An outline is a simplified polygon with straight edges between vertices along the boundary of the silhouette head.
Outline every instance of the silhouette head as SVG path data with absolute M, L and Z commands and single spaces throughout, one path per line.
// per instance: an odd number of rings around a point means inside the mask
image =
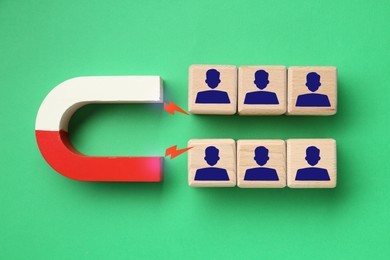
M 220 159 L 219 154 L 219 149 L 213 146 L 210 146 L 205 149 L 205 156 L 204 158 L 207 163 L 211 166 L 214 166 L 219 160 Z
M 305 160 L 307 161 L 309 165 L 314 166 L 319 162 L 321 158 L 320 155 L 320 151 L 317 147 L 313 146 L 311 146 L 306 149 L 306 155 Z
M 307 74 L 306 79 L 306 85 L 311 92 L 314 92 L 318 90 L 321 85 L 320 79 L 320 75 L 314 72 L 311 72 Z
M 262 90 L 263 89 L 265 89 L 269 83 L 268 76 L 269 78 L 269 74 L 266 71 L 262 70 L 257 70 L 255 73 L 255 78 L 254 82 L 257 87 Z
M 216 88 L 219 84 L 221 82 L 220 77 L 220 72 L 215 69 L 209 69 L 206 73 L 206 79 L 205 81 L 208 86 L 212 89 Z
M 269 151 L 266 147 L 262 146 L 258 146 L 255 150 L 255 155 L 254 159 L 259 166 L 262 166 L 266 164 L 269 159 L 268 153 L 269 155 Z

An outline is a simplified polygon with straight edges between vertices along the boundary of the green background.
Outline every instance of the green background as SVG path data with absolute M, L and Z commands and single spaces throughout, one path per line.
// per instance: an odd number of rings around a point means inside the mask
M 1 102 L 0 247 L 0 259 L 67 259 L 150 258 L 154 257 L 184 259 L 247 258 L 390 259 L 389 123 L 389 88 L 390 4 L 389 0 L 375 1 L 157 1 L 22 1 L 0 0 L 0 70 Z M 69 78 L 87 75 L 158 75 L 164 78 L 165 99 L 187 109 L 187 87 L 188 65 L 198 64 L 271 65 L 333 65 L 339 68 L 339 105 L 337 115 L 328 117 L 261 117 L 178 115 L 172 116 L 162 110 L 162 105 L 99 105 L 87 106 L 76 113 L 71 122 L 71 138 L 76 148 L 89 155 L 164 155 L 165 148 L 176 144 L 182 149 L 190 138 L 275 138 L 279 139 L 331 137 L 338 141 L 338 185 L 336 189 L 248 189 L 230 188 L 198 189 L 187 186 L 187 155 L 164 161 L 164 182 L 155 184 L 135 183 L 84 183 L 70 180 L 53 171 L 39 154 L 34 135 L 35 118 L 41 102 L 52 88 Z

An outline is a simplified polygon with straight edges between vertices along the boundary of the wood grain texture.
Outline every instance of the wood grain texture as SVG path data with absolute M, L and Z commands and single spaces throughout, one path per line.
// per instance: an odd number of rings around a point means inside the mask
M 188 105 L 189 111 L 193 114 L 224 114 L 228 115 L 235 114 L 237 110 L 237 70 L 236 66 L 230 65 L 191 65 L 189 69 L 188 90 Z M 220 73 L 220 79 L 221 81 L 215 90 L 223 91 L 227 92 L 230 100 L 230 104 L 200 104 L 195 103 L 198 92 L 210 90 L 212 89 L 205 83 L 206 77 L 206 72 L 210 69 L 217 69 Z
M 294 67 L 288 67 L 288 86 L 287 90 L 288 96 L 287 115 L 332 115 L 336 114 L 337 110 L 337 71 L 336 67 L 330 66 L 313 66 L 301 67 L 298 66 Z M 329 99 L 330 105 L 329 107 L 297 107 L 296 104 L 299 95 L 306 94 L 310 93 L 314 93 L 327 95 Z M 315 72 L 320 75 L 321 85 L 317 91 L 311 92 L 306 85 L 306 75 L 311 72 Z
M 337 179 L 336 145 L 336 141 L 332 139 L 290 139 L 286 141 L 287 145 L 287 185 L 291 188 L 332 188 L 336 187 Z M 308 181 L 296 180 L 297 170 L 308 167 L 317 167 L 327 169 L 330 179 L 329 181 Z M 310 146 L 316 146 L 320 151 L 320 161 L 314 166 L 309 165 L 305 158 L 306 156 L 306 149 Z
M 188 141 L 188 147 L 194 147 L 188 151 L 188 182 L 189 186 L 198 187 L 232 187 L 236 185 L 236 142 L 232 139 L 193 139 Z M 195 175 L 197 170 L 202 168 L 211 167 L 205 160 L 205 149 L 210 146 L 215 146 L 219 151 L 219 161 L 213 167 L 224 168 L 227 172 L 229 177 L 229 181 L 199 181 L 195 180 Z
M 287 101 L 287 97 L 286 66 L 240 66 L 238 72 L 238 113 L 241 115 L 280 115 L 286 113 Z M 280 104 L 244 104 L 245 98 L 247 93 L 257 91 L 261 91 L 254 82 L 255 78 L 255 72 L 259 70 L 264 70 L 269 74 L 268 77 L 269 83 L 262 91 L 267 91 L 275 93 Z
M 286 186 L 286 145 L 284 140 L 237 140 L 237 182 L 239 187 L 244 188 L 282 188 Z M 260 180 L 252 181 L 244 180 L 245 174 L 247 170 L 253 168 L 260 167 L 256 162 L 254 158 L 255 156 L 255 149 L 260 146 L 265 146 L 269 151 L 268 155 L 269 159 L 263 167 L 271 168 L 276 170 L 279 180 L 275 181 L 258 181 Z

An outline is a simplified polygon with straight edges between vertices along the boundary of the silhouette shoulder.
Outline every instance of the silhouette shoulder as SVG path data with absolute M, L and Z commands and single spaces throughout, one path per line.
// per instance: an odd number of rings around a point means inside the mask
M 298 170 L 296 176 L 295 180 L 306 180 L 311 181 L 309 180 L 315 181 L 313 180 L 322 181 L 326 181 L 330 180 L 330 178 L 327 170 L 323 168 L 312 167 L 310 168 L 303 168 Z
M 227 173 L 226 169 L 213 167 L 209 167 L 207 168 L 197 169 L 195 176 L 195 180 L 199 180 L 200 181 L 205 180 L 205 181 L 209 180 L 216 181 L 228 181 L 229 179 L 228 173 Z
M 212 103 L 219 104 L 230 103 L 230 100 L 228 95 L 227 92 L 223 91 L 215 90 L 208 90 L 204 91 L 198 92 L 196 98 L 195 103 Z
M 328 107 L 330 106 L 330 102 L 328 96 L 323 94 L 311 93 L 307 94 L 305 94 L 299 95 L 297 99 L 296 106 L 307 107 Z
M 279 104 L 279 102 L 277 96 L 274 92 L 264 91 L 255 91 L 253 92 L 248 92 L 245 97 L 244 104 Z
M 245 177 L 244 175 L 244 180 L 254 180 L 275 181 L 279 180 L 276 170 L 271 168 L 261 167 L 256 167 L 258 168 L 253 168 L 246 170 Z

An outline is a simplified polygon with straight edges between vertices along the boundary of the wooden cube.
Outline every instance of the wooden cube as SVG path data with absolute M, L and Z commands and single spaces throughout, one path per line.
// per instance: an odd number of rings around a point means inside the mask
M 239 187 L 244 188 L 282 188 L 286 186 L 286 146 L 284 140 L 237 140 L 237 182 Z
M 337 111 L 337 72 L 336 67 L 290 67 L 288 70 L 288 104 L 287 115 L 334 115 Z
M 239 66 L 238 81 L 238 111 L 240 115 L 280 115 L 286 113 L 287 102 L 286 99 L 287 92 L 286 75 L 286 70 L 285 66 Z
M 193 139 L 188 142 L 188 147 L 194 147 L 188 151 L 188 182 L 190 186 L 199 187 L 231 187 L 236 185 L 236 142 L 232 139 Z
M 332 139 L 291 139 L 287 141 L 287 185 L 291 188 L 332 188 L 336 187 L 337 176 L 336 163 L 336 141 Z
M 188 96 L 188 103 L 189 111 L 194 114 L 226 114 L 228 115 L 235 114 L 237 109 L 237 70 L 235 66 L 231 65 L 191 65 L 189 69 Z

